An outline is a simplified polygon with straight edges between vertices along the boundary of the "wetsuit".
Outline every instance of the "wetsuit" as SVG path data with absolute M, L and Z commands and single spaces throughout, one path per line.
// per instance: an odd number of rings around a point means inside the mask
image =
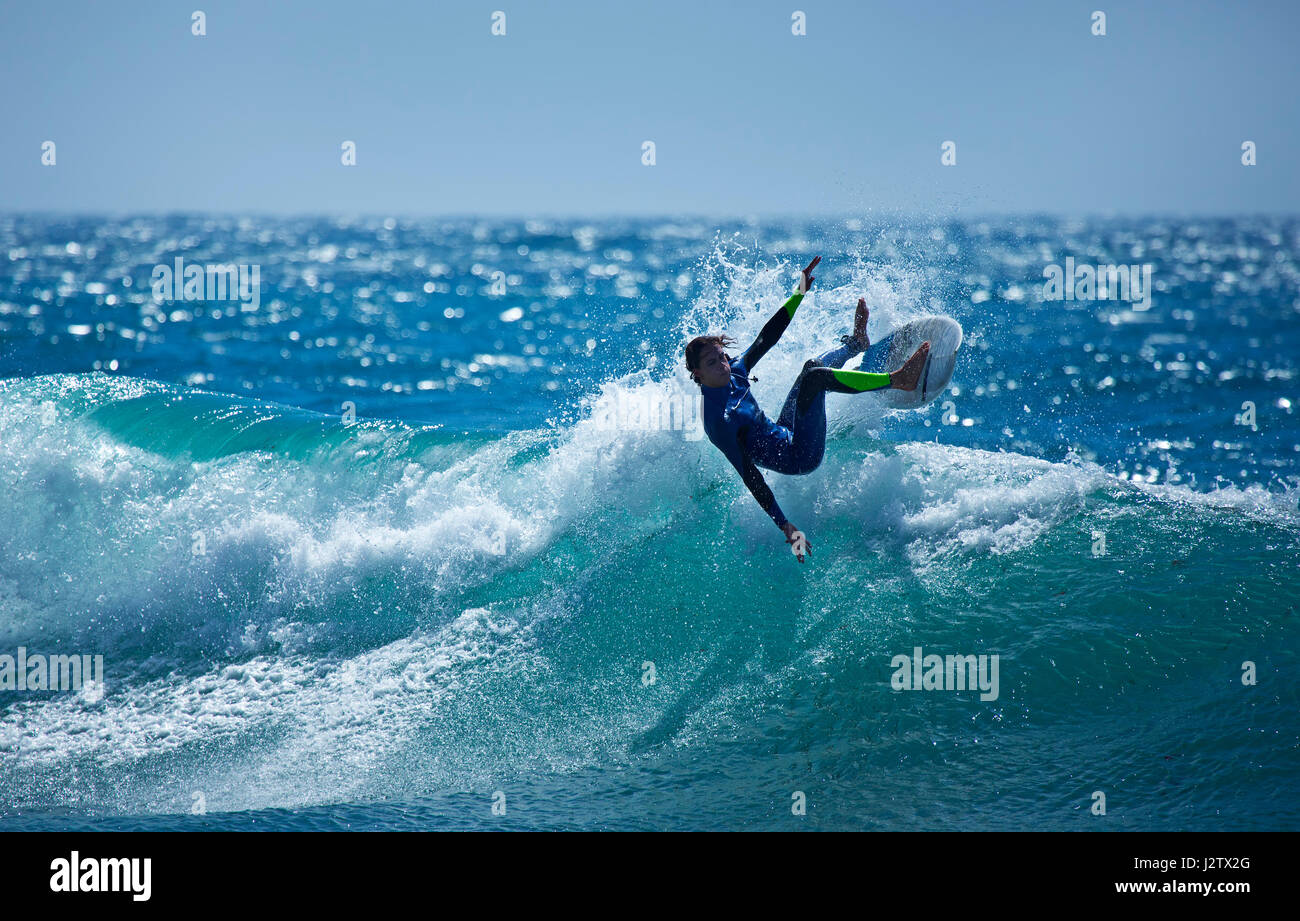
M 846 335 L 841 346 L 807 362 L 788 395 L 777 423 L 771 422 L 760 409 L 750 389 L 749 373 L 787 328 L 804 296 L 796 291 L 777 311 L 743 355 L 730 360 L 731 376 L 727 387 L 700 386 L 703 396 L 702 422 L 707 436 L 733 465 L 756 500 L 780 528 L 787 522 L 758 467 L 789 475 L 809 474 L 819 466 L 824 456 L 826 431 L 825 394 L 829 391 L 851 393 L 886 388 L 890 383 L 888 374 L 840 370 L 848 359 L 861 352 Z

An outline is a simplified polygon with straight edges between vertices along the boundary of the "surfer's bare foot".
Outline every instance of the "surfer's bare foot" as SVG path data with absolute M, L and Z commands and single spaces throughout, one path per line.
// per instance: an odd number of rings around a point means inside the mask
M 859 298 L 856 308 L 853 332 L 847 343 L 859 351 L 864 351 L 871 345 L 866 331 L 869 317 L 869 311 L 864 298 Z
M 900 369 L 890 374 L 890 388 L 908 391 L 916 390 L 920 376 L 930 349 L 930 341 L 925 341 Z

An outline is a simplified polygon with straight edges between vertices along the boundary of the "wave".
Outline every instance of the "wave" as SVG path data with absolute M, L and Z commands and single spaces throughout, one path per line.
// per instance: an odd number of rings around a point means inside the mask
M 5 702 L 0 710 L 0 754 L 13 780 L 0 787 L 0 810 L 69 808 L 129 813 L 188 811 L 195 790 L 221 811 L 413 796 L 508 775 L 624 762 L 646 752 L 748 737 L 769 707 L 811 676 L 858 677 L 865 660 L 911 649 L 914 634 L 953 649 L 992 648 L 1043 664 L 1035 679 L 1052 693 L 1009 692 L 1006 709 L 1070 719 L 1090 693 L 1060 674 L 1169 674 L 1171 659 L 1186 662 L 1188 635 L 1207 648 L 1241 631 L 1264 630 L 1295 590 L 1296 493 L 1230 488 L 1207 492 L 1124 481 L 1078 457 L 1061 462 L 926 442 L 885 442 L 867 401 L 835 401 L 826 464 L 811 477 L 772 479 L 785 509 L 813 538 L 813 565 L 801 568 L 719 455 L 687 423 L 633 422 L 626 408 L 680 405 L 684 373 L 655 367 L 603 384 L 572 423 L 495 438 L 394 422 L 346 420 L 252 400 L 95 373 L 0 381 L 0 477 L 8 499 L 0 513 L 0 649 L 104 654 L 107 694 L 44 694 Z M 899 729 L 896 703 L 847 697 L 839 713 L 806 714 L 810 725 L 852 716 L 911 745 L 915 734 Z M 1178 606 L 1223 595 L 1226 578 L 1239 605 L 1229 620 L 1178 624 Z M 759 383 L 770 388 L 792 377 L 797 356 L 765 360 Z M 829 335 L 830 319 L 812 322 L 806 347 Z M 646 685 L 645 664 L 676 679 Z M 1114 611 L 1098 608 L 1100 598 L 1126 598 Z M 733 315 L 742 331 L 762 313 Z

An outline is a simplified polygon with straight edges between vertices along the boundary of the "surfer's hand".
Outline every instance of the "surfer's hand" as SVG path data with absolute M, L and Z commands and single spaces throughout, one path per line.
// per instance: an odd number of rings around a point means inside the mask
M 821 257 L 817 256 L 802 270 L 799 288 L 800 293 L 806 293 L 810 288 L 815 278 L 809 273 L 819 264 Z
M 786 542 L 791 545 L 792 552 L 801 563 L 805 561 L 805 554 L 811 556 L 811 546 L 805 535 L 792 524 L 788 520 L 782 529 L 786 537 Z

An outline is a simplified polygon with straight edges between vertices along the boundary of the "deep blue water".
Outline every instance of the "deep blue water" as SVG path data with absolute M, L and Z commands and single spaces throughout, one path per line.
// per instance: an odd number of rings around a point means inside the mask
M 104 655 L 104 693 L 0 691 L 0 828 L 356 828 L 1295 829 L 1300 823 L 1299 507 L 1300 219 L 990 219 L 986 221 L 536 221 L 2 216 L 0 226 L 0 650 Z M 816 550 L 802 568 L 717 451 L 698 437 L 680 349 L 692 334 L 727 331 L 747 343 L 816 253 L 819 280 L 785 336 L 757 370 L 756 397 L 773 415 L 802 362 L 846 333 L 858 295 L 872 306 L 872 337 L 929 312 L 956 317 L 967 333 L 949 393 L 922 411 L 887 412 L 873 395 L 831 396 L 828 459 L 813 476 L 767 480 Z M 919 646 L 928 653 L 1000 656 L 1000 693 L 894 690 L 892 659 Z M 1075 263 L 1151 265 L 1151 301 L 1043 300 L 1044 267 Z M 150 273 L 176 260 L 258 266 L 258 300 L 154 300 Z M 1091 814 L 1094 792 L 1106 794 L 1107 815 Z

